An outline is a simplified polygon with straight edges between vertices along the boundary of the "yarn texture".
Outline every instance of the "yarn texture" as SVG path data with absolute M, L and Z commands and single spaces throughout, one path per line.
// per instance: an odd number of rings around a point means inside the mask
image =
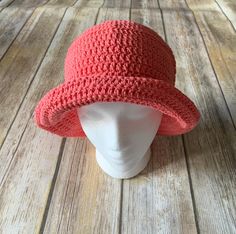
M 115 102 L 119 101 L 132 103 L 149 106 L 162 112 L 163 114 L 161 123 L 157 132 L 160 135 L 178 135 L 186 133 L 192 130 L 198 123 L 200 119 L 200 114 L 194 103 L 183 93 L 175 87 L 176 63 L 174 55 L 171 49 L 168 45 L 155 31 L 148 27 L 130 20 L 107 20 L 85 30 L 81 35 L 77 36 L 71 44 L 67 51 L 64 64 L 64 82 L 46 93 L 36 106 L 34 113 L 34 119 L 37 126 L 52 133 L 65 137 L 84 137 L 86 136 L 81 126 L 76 108 L 96 102 Z

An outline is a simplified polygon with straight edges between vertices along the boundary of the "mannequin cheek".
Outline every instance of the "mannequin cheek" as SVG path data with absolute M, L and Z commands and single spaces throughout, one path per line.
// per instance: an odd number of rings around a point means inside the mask
M 81 118 L 80 120 L 82 128 L 86 135 L 89 139 L 94 145 L 104 145 L 107 140 L 108 138 L 109 140 L 109 129 L 105 123 L 104 121 L 100 121 L 88 118 L 88 117 L 84 118 Z
M 127 128 L 128 134 L 132 135 L 133 140 L 137 139 L 141 140 L 143 138 L 145 141 L 145 138 L 155 136 L 156 132 L 157 132 L 159 127 L 159 123 L 158 118 L 154 115 L 152 115 L 145 118 L 135 119 L 137 120 L 131 120 L 127 122 Z

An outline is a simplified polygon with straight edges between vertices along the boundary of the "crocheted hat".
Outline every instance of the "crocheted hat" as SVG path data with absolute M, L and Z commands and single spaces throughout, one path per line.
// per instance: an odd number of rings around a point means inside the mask
M 155 108 L 163 113 L 162 118 L 157 134 L 162 135 L 177 135 L 185 133 L 191 130 L 198 124 L 200 117 L 199 111 L 191 100 L 175 87 L 176 63 L 172 50 L 167 44 L 155 31 L 148 27 L 132 21 L 126 20 L 108 20 L 93 26 L 86 30 L 72 42 L 67 51 L 64 66 L 64 82 L 51 90 L 42 98 L 35 109 L 34 115 L 34 119 L 37 125 L 41 128 L 63 137 L 85 137 L 76 109 L 81 106 L 96 102 L 112 102 L 119 101 L 145 105 Z

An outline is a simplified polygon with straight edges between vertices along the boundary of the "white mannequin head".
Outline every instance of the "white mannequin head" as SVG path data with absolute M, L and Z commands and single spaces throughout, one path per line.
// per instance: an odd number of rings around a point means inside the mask
M 77 109 L 77 111 L 83 130 L 91 142 L 96 148 L 96 158 L 99 165 L 106 173 L 115 178 L 129 178 L 134 176 L 144 169 L 149 160 L 151 152 L 150 151 L 150 146 L 156 134 L 160 124 L 162 116 L 161 112 L 151 107 L 125 102 L 98 102 L 83 106 Z

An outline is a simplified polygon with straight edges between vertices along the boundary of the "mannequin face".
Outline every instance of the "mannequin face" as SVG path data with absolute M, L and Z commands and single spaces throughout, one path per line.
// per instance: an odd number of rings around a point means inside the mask
M 161 121 L 162 113 L 151 107 L 131 103 L 119 102 L 98 102 L 83 106 L 77 109 L 77 112 L 83 129 L 88 138 L 98 151 L 110 160 L 115 161 L 122 158 L 127 161 L 128 158 L 137 157 L 142 157 L 150 146 L 155 136 Z

